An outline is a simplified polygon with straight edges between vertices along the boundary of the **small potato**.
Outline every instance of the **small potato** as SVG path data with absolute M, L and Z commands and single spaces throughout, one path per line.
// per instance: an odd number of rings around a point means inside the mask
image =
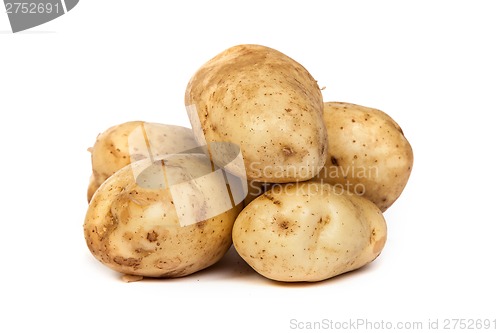
M 375 259 L 381 252 L 385 244 L 387 232 L 385 220 L 381 212 L 376 205 L 364 198 L 349 193 L 326 183 L 309 181 L 300 183 L 276 185 L 245 207 L 236 220 L 233 229 L 233 242 L 235 248 L 242 258 L 260 274 L 270 279 L 284 282 L 319 281 L 362 267 Z
M 324 109 L 324 118 L 328 133 L 328 156 L 325 168 L 320 171 L 317 178 L 367 198 L 373 202 L 384 212 L 395 202 L 402 192 L 409 178 L 413 164 L 413 152 L 411 146 L 400 127 L 390 116 L 380 110 L 353 104 L 337 102 L 327 102 Z
M 142 121 L 131 121 L 114 126 L 99 134 L 93 147 L 89 149 L 92 155 L 92 167 L 93 171 L 87 194 L 89 203 L 96 189 L 109 177 L 117 171 L 134 161 L 147 158 L 154 159 L 161 155 L 184 152 L 198 147 L 191 129 L 179 126 L 144 122 Z
M 321 92 L 315 80 L 303 66 L 279 51 L 261 45 L 238 45 L 223 51 L 205 64 L 194 74 L 187 86 L 185 94 L 185 102 L 196 140 L 202 145 L 220 142 L 231 143 L 240 147 L 244 163 L 227 166 L 229 171 L 239 177 L 246 177 L 250 181 L 274 183 L 282 183 L 307 180 L 315 176 L 324 165 L 326 157 L 326 130 L 322 119 L 323 103 Z M 226 164 L 216 156 L 211 155 L 217 165 Z
M 179 154 L 168 156 L 161 160 L 152 162 L 147 159 L 134 162 L 117 171 L 106 180 L 95 193 L 89 205 L 84 224 L 84 234 L 88 247 L 93 255 L 104 264 L 115 271 L 128 275 L 154 277 L 181 277 L 203 269 L 217 262 L 226 252 L 232 243 L 231 234 L 234 221 L 241 210 L 242 204 L 233 207 L 221 170 L 214 170 L 210 161 L 204 154 Z

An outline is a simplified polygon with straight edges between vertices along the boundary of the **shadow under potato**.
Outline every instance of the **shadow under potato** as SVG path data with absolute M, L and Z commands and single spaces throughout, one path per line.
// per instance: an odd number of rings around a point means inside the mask
M 310 282 L 305 281 L 299 282 L 285 282 L 268 279 L 258 273 L 240 257 L 232 245 L 221 260 L 215 264 L 204 269 L 184 277 L 166 278 L 158 278 L 144 277 L 136 281 L 128 281 L 135 282 L 141 281 L 151 283 L 180 283 L 196 281 L 198 282 L 221 281 L 234 281 L 238 280 L 245 281 L 245 283 L 252 282 L 263 285 L 274 286 L 285 288 L 310 288 L 322 286 L 329 284 L 343 283 L 347 279 L 351 279 L 356 276 L 360 276 L 365 274 L 372 270 L 377 269 L 377 260 L 371 263 L 353 271 L 346 272 L 331 278 L 320 281 Z M 123 279 L 123 275 L 116 273 L 116 279 Z

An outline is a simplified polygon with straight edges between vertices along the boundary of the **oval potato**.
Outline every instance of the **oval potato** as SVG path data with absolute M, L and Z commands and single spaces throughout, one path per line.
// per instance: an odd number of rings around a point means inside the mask
M 398 199 L 407 183 L 413 166 L 413 153 L 411 145 L 405 137 L 401 128 L 392 118 L 382 111 L 376 109 L 348 103 L 336 102 L 326 102 L 324 110 L 324 118 L 328 133 L 328 157 L 324 169 L 320 171 L 317 178 L 367 198 L 373 202 L 384 212 Z
M 303 66 L 279 51 L 261 45 L 238 45 L 223 51 L 205 64 L 194 74 L 187 86 L 185 96 L 185 103 L 197 141 L 202 145 L 218 142 L 227 142 L 239 146 L 244 160 L 244 166 L 232 165 L 228 170 L 241 178 L 245 177 L 250 181 L 281 183 L 308 180 L 315 176 L 324 165 L 326 157 L 326 130 L 322 119 L 323 103 L 321 92 L 315 80 Z M 217 157 L 212 156 L 216 164 L 221 165 Z
M 96 258 L 110 268 L 122 274 L 152 277 L 178 277 L 188 275 L 214 264 L 224 255 L 232 243 L 231 235 L 233 223 L 241 209 L 242 205 L 232 206 L 226 184 L 214 175 L 210 160 L 204 154 L 181 154 L 171 155 L 153 163 L 148 160 L 137 161 L 122 168 L 109 177 L 99 188 L 94 195 L 89 205 L 84 224 L 84 234 L 89 249 Z
M 372 261 L 381 253 L 386 241 L 387 229 L 384 217 L 376 205 L 366 199 L 349 193 L 325 183 L 309 181 L 294 184 L 276 185 L 245 207 L 236 220 L 233 229 L 233 242 L 235 248 L 242 258 L 260 274 L 270 279 L 284 282 L 313 281 L 320 281 L 361 267 Z

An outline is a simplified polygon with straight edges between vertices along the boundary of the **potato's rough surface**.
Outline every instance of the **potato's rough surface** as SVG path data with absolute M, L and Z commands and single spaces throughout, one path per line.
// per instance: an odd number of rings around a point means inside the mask
M 320 281 L 361 267 L 374 260 L 381 252 L 385 244 L 387 232 L 385 220 L 380 210 L 369 200 L 342 191 L 326 183 L 309 181 L 298 183 L 275 186 L 245 207 L 236 220 L 233 229 L 233 241 L 235 248 L 242 258 L 259 273 L 269 279 L 288 282 L 309 281 Z
M 231 207 L 226 185 L 213 177 L 206 177 L 213 172 L 210 161 L 204 154 L 169 155 L 169 156 L 152 164 L 149 160 L 141 160 L 128 165 L 117 171 L 100 186 L 90 202 L 84 225 L 84 232 L 87 244 L 92 254 L 100 261 L 110 268 L 123 274 L 153 277 L 180 277 L 196 272 L 217 262 L 225 253 L 232 243 L 231 236 L 233 223 L 242 206 Z M 178 196 L 174 195 L 176 185 L 190 184 L 177 192 Z M 226 212 L 222 205 L 229 202 L 229 208 Z M 214 207 L 220 210 L 214 212 Z
M 324 169 L 320 171 L 317 178 L 363 196 L 375 203 L 383 211 L 387 210 L 401 194 L 408 181 L 413 165 L 413 152 L 411 146 L 400 127 L 390 116 L 379 110 L 354 104 L 338 102 L 327 102 L 324 109 L 324 118 L 328 133 L 328 157 Z
M 187 86 L 185 97 L 185 102 L 197 142 L 201 144 L 216 142 L 229 142 L 240 147 L 244 160 L 244 169 L 233 166 L 229 171 L 238 176 L 247 178 L 251 181 L 282 183 L 296 181 L 308 180 L 315 176 L 324 165 L 326 157 L 326 130 L 322 119 L 323 103 L 321 92 L 315 80 L 303 66 L 279 51 L 261 45 L 238 45 L 224 51 L 203 65 L 193 76 Z
M 196 148 L 198 145 L 195 140 L 191 129 L 179 126 L 154 123 L 150 123 L 142 121 L 132 121 L 116 125 L 99 134 L 93 147 L 89 149 L 92 155 L 92 168 L 93 172 L 88 189 L 87 197 L 89 202 L 96 190 L 104 181 L 117 171 L 134 161 L 147 158 L 154 159 L 161 155 L 166 154 L 178 153 Z

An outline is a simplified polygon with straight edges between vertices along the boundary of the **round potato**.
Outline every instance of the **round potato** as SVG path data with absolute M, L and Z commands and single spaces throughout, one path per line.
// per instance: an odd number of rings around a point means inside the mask
M 294 184 L 276 185 L 245 207 L 236 220 L 233 229 L 233 242 L 235 248 L 242 258 L 260 274 L 270 279 L 284 282 L 319 281 L 359 268 L 374 260 L 381 252 L 385 244 L 387 232 L 385 220 L 380 210 L 372 202 L 325 183 L 309 181 Z
M 204 154 L 180 154 L 166 156 L 164 159 L 152 162 L 147 159 L 134 162 L 117 171 L 104 182 L 95 193 L 89 205 L 84 224 L 84 233 L 87 244 L 91 252 L 97 259 L 110 268 L 123 274 L 152 277 L 181 277 L 203 269 L 215 263 L 226 253 L 232 242 L 231 235 L 233 223 L 241 209 L 242 205 L 233 206 L 226 184 L 220 170 L 214 170 L 210 161 Z
M 324 168 L 318 174 L 317 178 L 367 198 L 373 202 L 384 212 L 395 202 L 402 192 L 409 178 L 413 164 L 413 152 L 411 146 L 400 127 L 390 116 L 380 110 L 353 104 L 337 102 L 327 102 L 324 109 L 324 118 L 328 133 L 328 157 Z
M 226 142 L 239 146 L 245 164 L 227 166 L 230 172 L 240 177 L 245 177 L 250 181 L 281 183 L 308 180 L 315 176 L 324 165 L 326 158 L 326 130 L 322 119 L 323 103 L 321 92 L 315 80 L 303 66 L 279 51 L 261 45 L 239 45 L 228 49 L 216 56 L 201 67 L 193 76 L 187 86 L 185 96 L 185 102 L 196 140 L 202 145 L 219 142 Z M 223 164 L 218 157 L 211 155 L 214 162 L 219 165 Z
M 99 134 L 93 147 L 88 149 L 92 155 L 92 168 L 93 172 L 89 185 L 87 195 L 89 201 L 99 186 L 109 177 L 117 171 L 134 161 L 147 158 L 154 159 L 161 155 L 178 153 L 194 149 L 198 147 L 191 129 L 179 126 L 145 122 L 141 121 L 131 121 L 114 126 Z

